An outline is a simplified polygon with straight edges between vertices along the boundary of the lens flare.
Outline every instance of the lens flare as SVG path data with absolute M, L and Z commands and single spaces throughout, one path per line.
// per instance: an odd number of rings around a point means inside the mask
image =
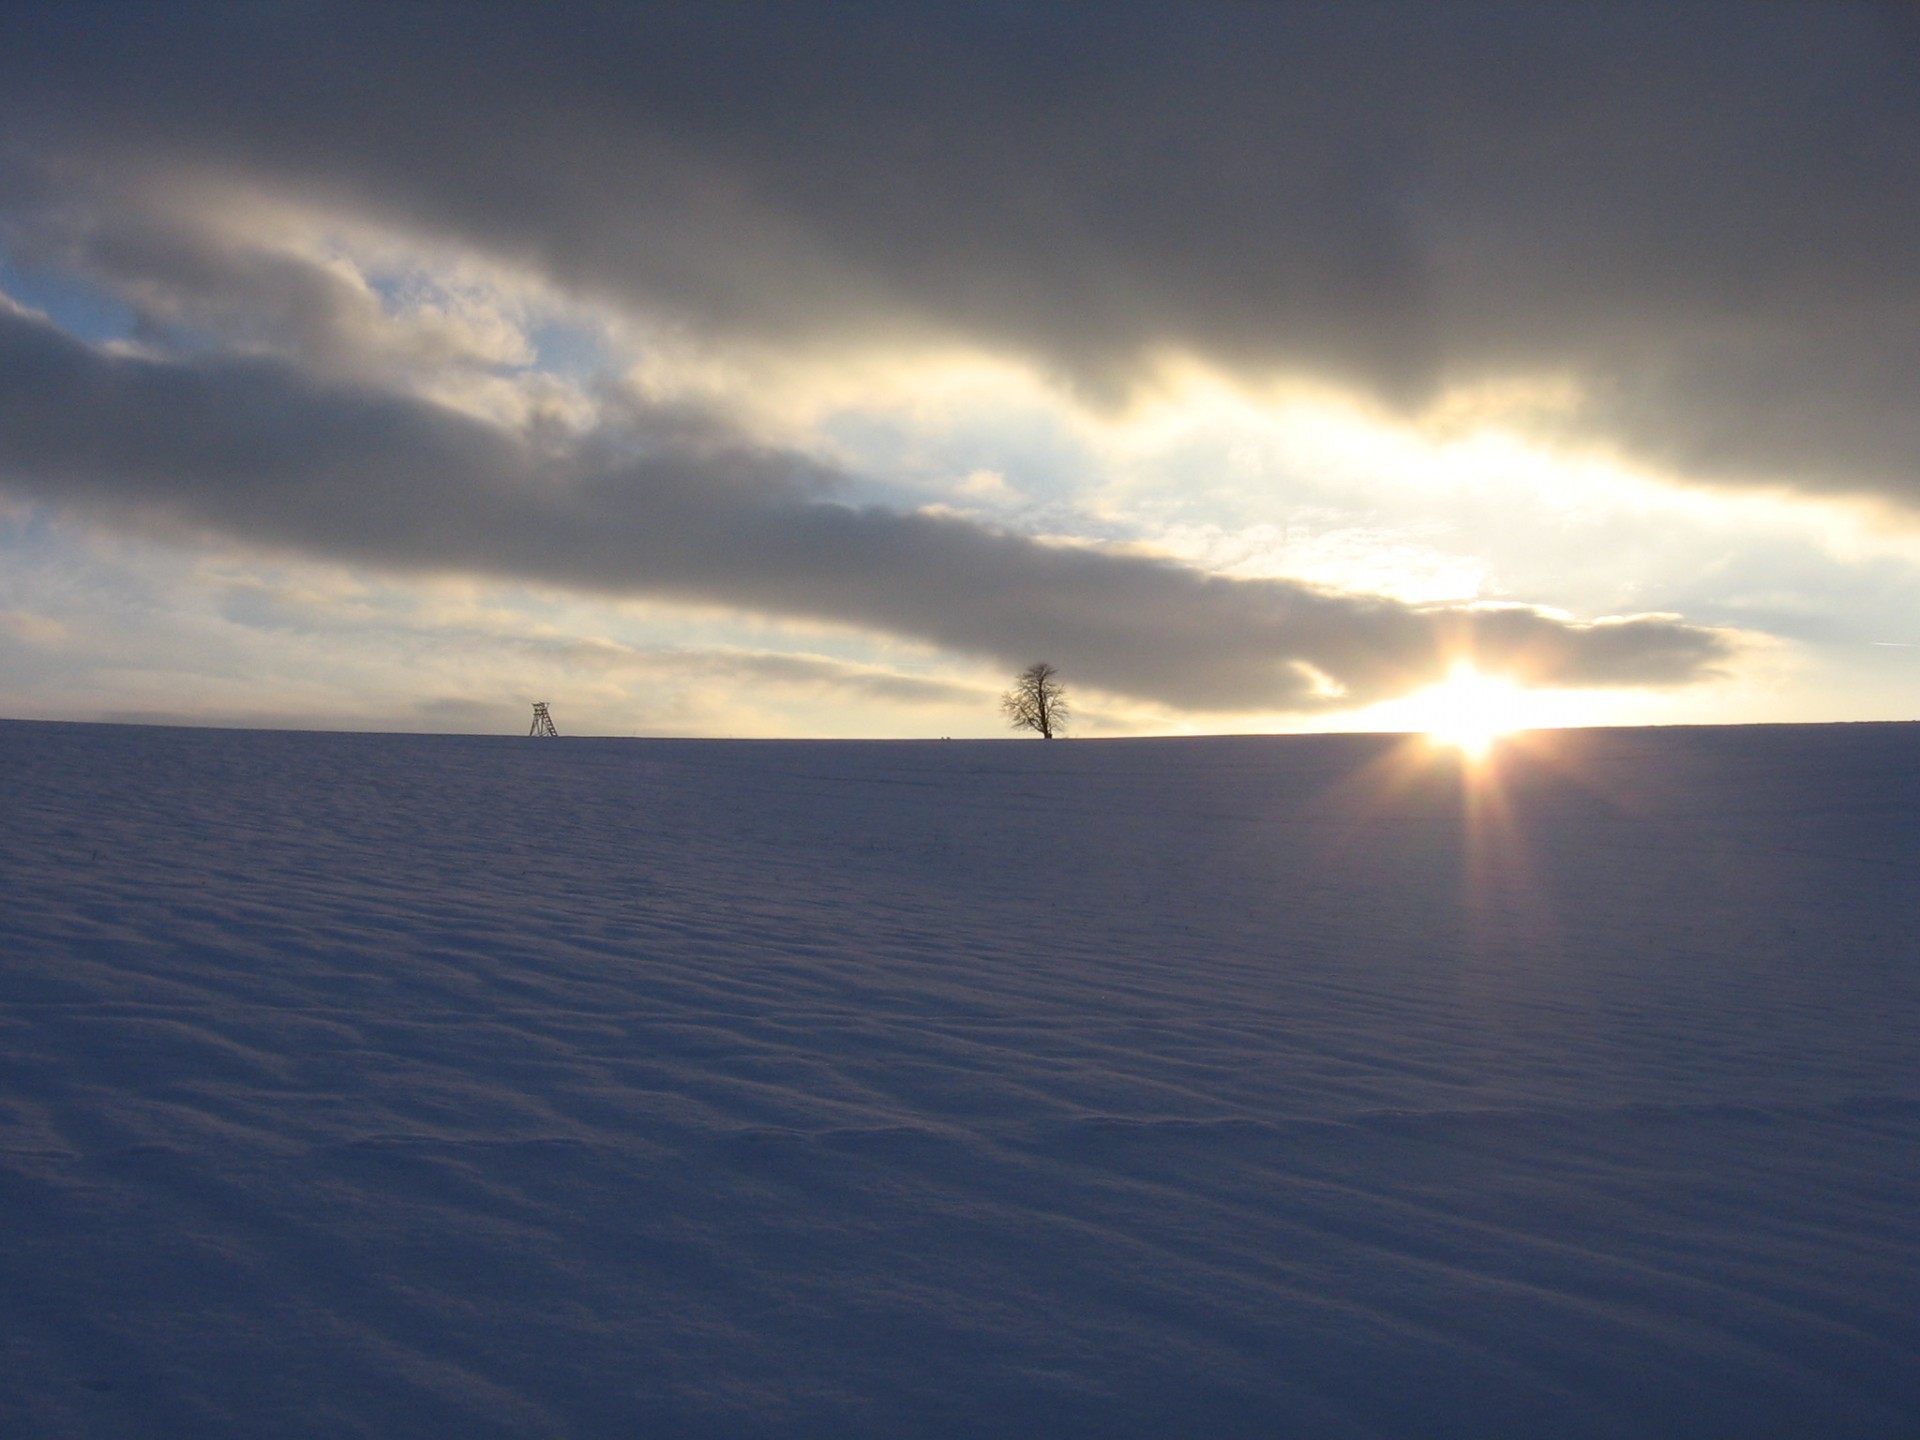
M 1500 737 L 1523 726 L 1520 689 L 1510 683 L 1481 674 L 1469 662 L 1455 663 L 1446 681 L 1426 692 L 1418 701 L 1417 711 L 1423 716 L 1422 728 L 1431 743 L 1458 751 L 1466 759 L 1477 761 L 1485 758 Z

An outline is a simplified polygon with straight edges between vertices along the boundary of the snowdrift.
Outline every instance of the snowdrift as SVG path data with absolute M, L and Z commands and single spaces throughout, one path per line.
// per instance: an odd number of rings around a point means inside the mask
M 1913 1436 L 1920 1407 L 1920 725 L 1563 732 L 1516 739 L 1482 772 L 1393 736 L 1081 742 L 785 743 L 363 736 L 6 723 L 0 732 L 0 1424 L 6 1436 L 1466 1436 Z

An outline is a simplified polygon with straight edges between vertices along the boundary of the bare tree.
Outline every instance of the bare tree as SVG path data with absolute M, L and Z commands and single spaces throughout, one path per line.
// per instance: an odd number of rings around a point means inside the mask
M 1029 729 L 1050 740 L 1057 732 L 1064 731 L 1070 711 L 1056 668 L 1045 662 L 1037 662 L 1020 673 L 1013 688 L 1001 697 L 1001 707 L 1014 730 Z

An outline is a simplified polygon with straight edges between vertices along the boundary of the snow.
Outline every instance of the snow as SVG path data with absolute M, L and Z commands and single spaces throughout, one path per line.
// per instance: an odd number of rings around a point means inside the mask
M 8 1436 L 1913 1436 L 1920 1420 L 1920 725 L 1557 731 L 1511 742 L 1482 773 L 1398 737 L 860 743 L 410 737 L 3 723 L 0 748 L 0 1432 Z

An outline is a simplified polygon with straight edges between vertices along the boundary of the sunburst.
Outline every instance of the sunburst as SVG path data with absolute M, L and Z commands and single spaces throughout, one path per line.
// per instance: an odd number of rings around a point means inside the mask
M 1418 726 L 1431 743 L 1454 750 L 1470 761 L 1484 760 L 1501 737 L 1523 726 L 1523 691 L 1512 683 L 1481 673 L 1468 661 L 1459 661 L 1452 668 L 1446 680 L 1414 698 L 1410 708 Z

